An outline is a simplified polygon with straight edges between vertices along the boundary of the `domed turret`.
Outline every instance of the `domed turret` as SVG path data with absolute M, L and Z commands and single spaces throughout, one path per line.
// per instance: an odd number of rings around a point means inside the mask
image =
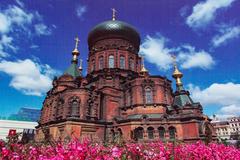
M 140 58 L 138 54 L 139 50 L 140 42 L 140 36 L 134 27 L 127 23 L 120 21 L 116 20 L 116 10 L 112 9 L 113 13 L 112 20 L 102 22 L 94 27 L 90 32 L 88 36 L 88 44 L 89 48 L 88 61 L 88 73 L 94 73 L 94 71 L 100 71 L 106 69 L 111 69 L 109 70 L 117 69 L 121 69 L 121 71 L 126 72 L 130 71 L 131 72 L 139 72 L 141 68 Z
M 134 27 L 124 22 L 115 20 L 110 20 L 101 23 L 94 27 L 90 32 L 88 38 L 88 43 L 89 47 L 93 46 L 96 42 L 105 39 L 112 39 L 114 38 L 119 39 L 123 39 L 127 40 L 131 43 L 138 49 L 139 49 L 140 41 L 140 37 L 138 33 Z

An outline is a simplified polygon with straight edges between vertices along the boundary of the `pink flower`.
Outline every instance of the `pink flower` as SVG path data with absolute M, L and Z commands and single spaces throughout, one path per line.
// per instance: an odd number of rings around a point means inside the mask
M 117 146 L 113 147 L 112 152 L 112 156 L 115 158 L 120 158 L 122 153 L 121 154 L 121 150 L 117 147 L 115 147 Z

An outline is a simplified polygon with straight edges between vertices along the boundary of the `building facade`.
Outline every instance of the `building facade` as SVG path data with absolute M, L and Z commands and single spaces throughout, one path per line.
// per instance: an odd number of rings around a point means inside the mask
M 212 122 L 211 122 L 216 132 L 216 133 L 218 140 L 228 140 L 239 140 L 240 138 L 240 117 L 230 117 L 225 120 L 220 120 L 216 117 L 214 117 Z
M 103 22 L 95 26 L 89 34 L 88 39 L 88 45 L 89 49 L 87 75 L 82 77 L 82 66 L 78 67 L 78 57 L 80 53 L 77 48 L 78 42 L 76 38 L 76 46 L 72 53 L 73 57 L 70 66 L 63 75 L 53 80 L 53 88 L 48 92 L 42 108 L 40 121 L 36 129 L 36 135 L 35 139 L 39 141 L 50 138 L 57 140 L 69 137 L 89 137 L 97 140 L 113 142 L 120 139 L 127 141 L 177 140 L 188 142 L 199 140 L 210 139 L 214 138 L 214 132 L 209 118 L 203 114 L 201 104 L 193 102 L 189 95 L 188 91 L 184 89 L 181 80 L 183 75 L 174 64 L 174 72 L 172 76 L 176 79 L 177 90 L 173 92 L 171 85 L 171 81 L 165 77 L 158 75 L 150 75 L 142 62 L 142 57 L 138 54 L 140 43 L 140 36 L 134 27 L 122 21 L 115 20 L 115 15 L 112 20 Z
M 231 131 L 231 135 L 240 135 L 240 117 L 230 117 L 232 118 L 228 118 L 230 133 Z
M 216 121 L 211 123 L 213 124 L 213 125 L 216 132 L 217 138 L 220 140 L 230 140 L 231 130 L 230 132 L 229 122 L 227 121 Z
M 39 124 L 36 122 L 21 121 L 7 120 L 0 120 L 0 139 L 6 140 L 6 139 L 8 135 L 10 130 L 16 130 L 17 133 L 23 133 L 27 131 L 31 131 L 33 135 L 35 131 L 35 127 Z M 21 138 L 22 137 L 18 138 L 21 139 Z

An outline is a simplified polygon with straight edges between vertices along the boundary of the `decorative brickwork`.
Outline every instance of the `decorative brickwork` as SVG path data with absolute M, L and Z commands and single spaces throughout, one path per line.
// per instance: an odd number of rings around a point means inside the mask
M 73 137 L 88 137 L 94 140 L 114 142 L 122 140 L 129 141 L 177 140 L 181 141 L 190 142 L 198 140 L 213 139 L 215 135 L 209 122 L 211 120 L 203 114 L 201 103 L 194 103 L 189 96 L 189 92 L 184 90 L 181 84 L 177 91 L 173 93 L 171 81 L 165 77 L 150 75 L 145 68 L 142 69 L 141 58 L 138 53 L 139 47 L 139 42 L 132 42 L 140 37 L 137 33 L 134 28 L 129 29 L 129 25 L 124 29 L 124 23 L 117 21 L 107 21 L 112 24 L 116 24 L 113 31 L 109 31 L 113 25 L 106 23 L 107 29 L 101 24 L 101 28 L 96 27 L 89 35 L 89 52 L 87 74 L 85 77 L 80 74 L 76 66 L 79 53 L 76 47 L 73 53 L 73 57 L 72 64 L 64 74 L 53 81 L 53 88 L 49 91 L 43 104 L 41 118 L 37 127 L 36 140 L 40 141 L 49 137 L 57 140 L 61 140 Z M 174 76 L 179 79 L 179 73 L 182 78 L 181 72 L 177 72 Z M 103 33 L 104 37 L 98 37 L 98 41 L 93 39 Z M 121 35 L 132 35 L 137 37 L 124 37 Z M 134 29 L 134 33 L 125 33 L 133 31 Z M 122 26 L 117 29 L 116 26 Z

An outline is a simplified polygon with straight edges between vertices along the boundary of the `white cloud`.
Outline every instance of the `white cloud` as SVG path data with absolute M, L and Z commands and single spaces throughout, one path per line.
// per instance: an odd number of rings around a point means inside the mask
M 5 11 L 5 15 L 9 18 L 10 23 L 15 24 L 24 28 L 25 26 L 23 25 L 27 24 L 31 24 L 32 21 L 34 16 L 32 13 L 28 13 L 23 10 L 23 9 L 16 6 L 12 6 L 10 7 Z
M 155 64 L 160 70 L 167 70 L 172 66 L 172 62 L 171 53 L 175 53 L 177 56 L 177 60 L 182 68 L 195 68 L 210 69 L 215 63 L 211 55 L 207 52 L 203 50 L 197 50 L 192 46 L 188 44 L 182 45 L 176 48 L 171 48 L 167 46 L 167 44 L 168 40 L 164 37 L 160 35 L 155 36 L 157 37 L 152 37 L 148 35 L 144 40 L 141 46 L 140 47 L 140 54 L 144 55 L 144 56 L 148 62 Z
M 235 104 L 231 105 L 225 106 L 220 109 L 220 112 L 228 115 L 237 115 L 235 114 L 240 115 L 240 106 L 238 106 Z
M 159 35 L 156 37 L 152 37 L 148 35 L 147 35 L 142 44 L 140 47 L 140 54 L 144 55 L 145 58 L 151 63 L 155 64 L 160 69 L 166 70 L 170 68 L 171 66 L 171 62 L 172 62 L 170 53 L 171 53 L 170 49 L 166 47 L 166 45 L 167 39 L 160 35 Z
M 83 5 L 79 5 L 76 9 L 76 13 L 78 17 L 82 18 L 83 14 L 87 11 L 87 7 Z
M 21 37 L 25 34 L 30 35 L 32 35 L 31 30 L 32 32 L 32 26 L 35 26 L 37 36 L 38 35 L 48 35 L 52 32 L 51 31 L 43 22 L 43 20 L 41 16 L 38 12 L 30 12 L 25 9 L 26 8 L 21 8 L 15 5 L 9 5 L 4 8 L 6 9 L 0 9 L 0 59 L 5 58 L 8 56 L 10 51 L 16 52 L 18 48 L 14 43 L 20 38 L 13 38 L 16 37 Z M 24 7 L 23 3 L 19 6 Z M 17 1 L 18 5 L 21 1 Z
M 2 35 L 2 38 L 0 40 L 0 58 L 5 58 L 9 56 L 9 54 L 3 50 L 6 48 L 9 48 L 15 50 L 16 50 L 16 48 L 12 46 L 12 38 L 5 35 Z
M 39 24 L 34 25 L 35 30 L 37 35 L 50 35 L 51 33 L 50 27 L 49 29 L 45 24 L 41 23 Z
M 13 5 L 9 5 L 4 8 L 0 8 L 0 72 L 3 72 L 9 75 L 12 79 L 9 85 L 27 95 L 31 95 L 40 96 L 50 89 L 53 76 L 59 73 L 48 65 L 44 65 L 39 62 L 41 61 L 31 60 L 30 59 L 11 61 L 7 60 L 7 57 L 11 57 L 9 53 L 17 51 L 18 47 L 19 46 L 15 45 L 17 40 L 13 37 L 23 37 L 25 38 L 26 35 L 30 36 L 35 35 L 49 35 L 52 31 L 44 24 L 42 16 L 37 12 L 30 12 L 24 8 L 24 4 L 18 0 L 15 2 L 20 6 Z M 32 34 L 33 30 L 36 34 Z M 36 47 L 36 45 L 32 47 Z
M 230 82 L 228 83 L 223 83 L 225 84 L 218 83 L 214 83 L 208 87 L 204 89 L 201 89 L 197 86 L 191 85 L 193 84 L 188 85 L 188 89 L 190 90 L 192 98 L 196 101 L 201 102 L 202 105 L 203 103 L 203 106 L 209 106 L 214 105 L 219 107 L 219 112 L 218 110 L 216 114 L 220 117 L 224 118 L 232 116 L 240 115 L 240 94 L 239 90 L 240 88 L 240 84 L 235 84 Z
M 29 47 L 32 49 L 38 49 L 39 47 L 40 46 L 34 44 Z
M 27 95 L 31 95 L 40 96 L 47 92 L 51 87 L 52 79 L 54 75 L 58 74 L 58 72 L 47 65 L 43 65 L 33 61 L 29 59 L 24 59 L 26 60 L 8 61 L 4 60 L 0 62 L 0 71 L 1 71 L 7 74 L 12 77 L 10 84 L 10 86 L 18 90 Z
M 20 7 L 24 7 L 24 3 L 19 0 L 16 0 L 16 2 Z
M 7 17 L 3 14 L 0 12 L 0 33 L 5 33 L 9 31 L 9 28 L 11 24 Z
M 23 93 L 27 95 L 31 95 L 40 96 L 50 89 L 53 76 L 60 73 L 53 69 L 48 65 L 42 64 L 37 60 L 30 60 L 30 59 L 11 61 L 7 60 L 7 57 L 10 57 L 10 52 L 16 52 L 18 48 L 17 44 L 17 40 L 21 40 L 26 38 L 26 35 L 28 36 L 41 35 L 47 35 L 51 34 L 51 30 L 44 24 L 42 16 L 37 12 L 30 12 L 24 8 L 24 4 L 18 0 L 15 2 L 20 6 L 13 5 L 9 5 L 4 8 L 0 8 L 0 71 L 5 73 L 11 77 L 10 86 Z M 30 47 L 33 48 L 37 48 L 37 44 Z M 36 33 L 30 33 L 34 31 Z M 28 39 L 32 39 L 29 36 Z M 17 39 L 14 37 L 18 37 Z
M 195 51 L 197 50 L 193 47 L 189 45 L 183 45 L 182 48 L 186 51 L 180 51 L 177 58 L 181 63 L 181 67 L 186 69 L 189 68 L 194 68 L 196 67 L 204 69 L 210 69 L 215 63 L 213 59 L 210 54 L 203 50 Z
M 198 3 L 193 7 L 193 10 L 190 16 L 187 17 L 186 21 L 187 25 L 193 28 L 200 28 L 205 26 L 215 19 L 216 14 L 219 9 L 228 7 L 236 0 L 206 0 Z
M 220 45 L 224 44 L 228 41 L 232 39 L 237 38 L 240 36 L 240 26 L 226 26 L 222 27 L 219 31 L 220 33 L 217 35 L 213 37 L 212 42 L 213 46 L 216 47 L 220 46 Z

